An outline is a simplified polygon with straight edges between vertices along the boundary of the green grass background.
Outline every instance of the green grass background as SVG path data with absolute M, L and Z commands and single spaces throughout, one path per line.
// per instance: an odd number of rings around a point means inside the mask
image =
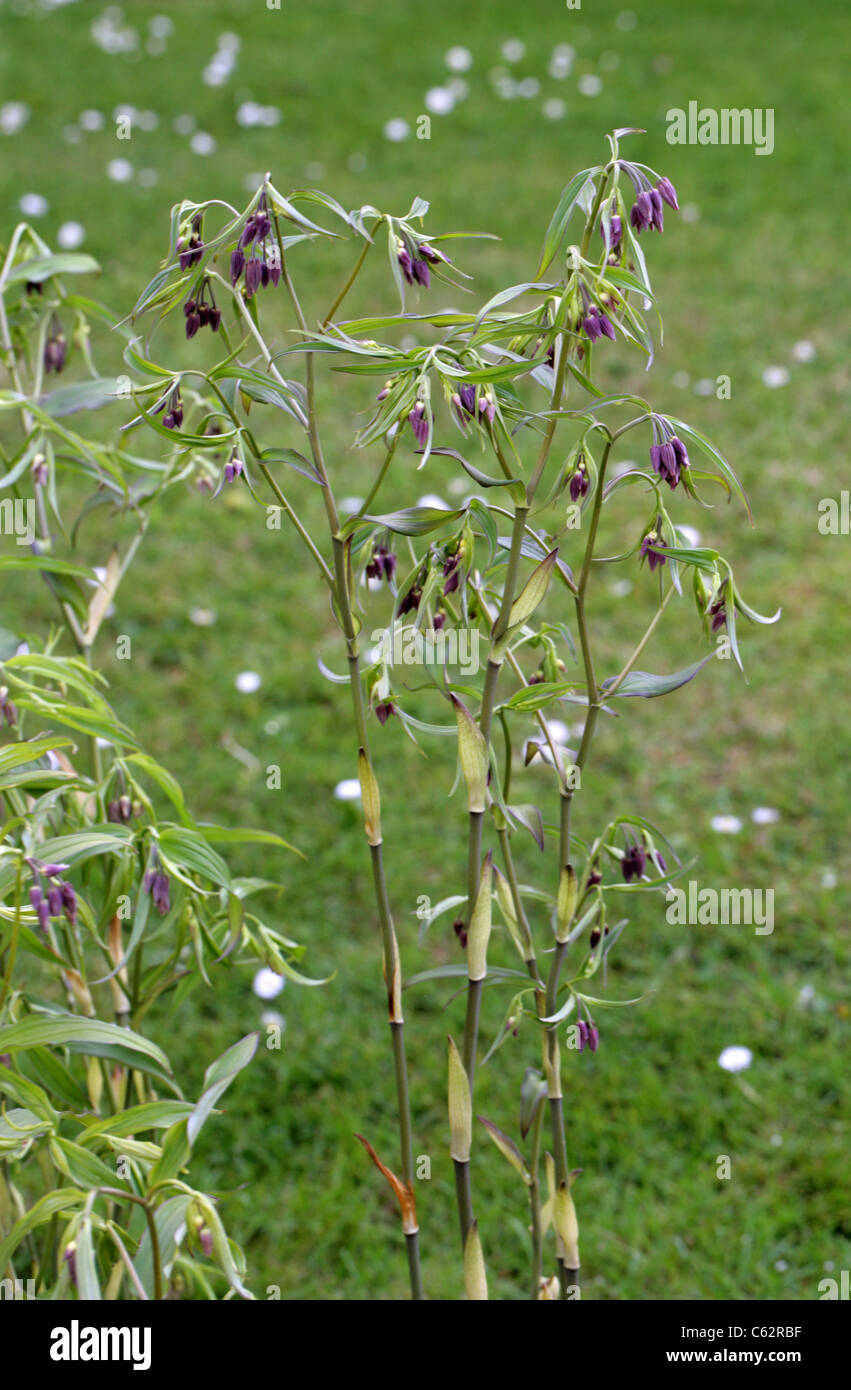
M 657 993 L 638 1009 L 604 1013 L 599 1054 L 566 1057 L 566 1109 L 588 1298 L 816 1298 L 826 1265 L 849 1267 L 847 768 L 848 537 L 819 534 L 817 501 L 847 486 L 848 350 L 841 329 L 841 195 L 849 158 L 848 126 L 840 117 L 846 81 L 847 17 L 828 0 L 636 4 L 636 27 L 619 28 L 620 0 L 589 0 L 579 11 L 542 0 L 412 4 L 319 0 L 269 11 L 262 0 L 183 0 L 167 9 L 176 26 L 163 56 L 104 54 L 88 33 L 102 6 L 77 2 L 46 17 L 0 6 L 0 91 L 33 108 L 24 132 L 0 139 L 3 226 L 11 228 L 22 192 L 39 191 L 51 204 L 38 229 L 50 240 L 61 221 L 79 218 L 104 272 L 96 293 L 125 313 L 165 251 L 169 206 L 180 197 L 246 199 L 245 176 L 270 170 L 280 189 L 318 183 L 351 207 L 367 202 L 402 213 L 415 192 L 432 200 L 431 229 L 476 228 L 499 234 L 459 253 L 481 301 L 504 284 L 531 278 L 548 213 L 570 174 L 603 156 L 603 133 L 619 124 L 646 127 L 634 154 L 669 174 L 698 220 L 669 217 L 648 250 L 666 325 L 665 345 L 647 378 L 622 347 L 605 351 L 606 384 L 631 384 L 712 435 L 738 468 L 754 504 L 756 531 L 735 507 L 706 513 L 678 497 L 675 512 L 733 559 L 744 594 L 762 612 L 783 604 L 782 623 L 743 634 L 748 683 L 722 662 L 668 700 L 631 703 L 599 736 L 576 821 L 585 833 L 612 807 L 636 809 L 667 829 L 702 885 L 772 887 L 776 895 L 774 936 L 733 928 L 671 928 L 660 902 L 642 897 L 614 960 L 608 994 Z M 337 635 L 291 535 L 268 533 L 249 505 L 210 503 L 189 492 L 159 517 L 110 628 L 133 637 L 133 661 L 113 661 L 108 630 L 100 652 L 120 712 L 182 780 L 198 817 L 268 825 L 302 847 L 307 861 L 244 854 L 239 867 L 285 878 L 279 925 L 308 945 L 308 971 L 335 976 L 324 990 L 287 989 L 276 1003 L 288 1021 L 283 1051 L 261 1051 L 199 1143 L 195 1177 L 228 1192 L 223 1214 L 248 1251 L 256 1293 L 277 1285 L 284 1297 L 392 1299 L 406 1290 L 396 1213 L 352 1135 L 359 1129 L 395 1164 L 397 1143 L 375 920 L 358 812 L 331 797 L 336 781 L 353 773 L 345 692 L 321 680 L 315 652 L 340 669 Z M 375 734 L 391 892 L 407 973 L 458 958 L 446 918 L 417 946 L 416 898 L 464 891 L 463 817 L 444 748 L 423 762 L 393 721 Z M 417 1153 L 430 1156 L 433 1176 L 418 1189 L 426 1286 L 432 1297 L 458 1297 L 462 1286 L 445 1118 L 445 1033 L 461 1029 L 463 1003 L 434 985 L 406 995 Z M 260 1020 L 248 973 L 235 970 L 152 1022 L 191 1094 L 208 1060 Z M 528 1243 L 523 1192 L 514 1174 L 481 1139 L 473 1175 L 493 1298 L 525 1293 Z M 664 113 L 693 99 L 706 106 L 774 108 L 776 149 L 668 147 Z M 609 569 L 594 578 L 593 603 L 603 674 L 616 671 L 651 609 L 650 580 L 630 562 L 633 593 L 616 597 Z M 339 495 L 364 493 L 371 462 L 351 450 L 352 417 L 366 397 L 338 382 L 324 389 L 326 443 Z M 469 98 L 433 122 L 430 141 L 387 142 L 383 122 L 399 115 L 414 125 L 454 43 L 473 50 Z M 514 1133 L 522 1071 L 539 1053 L 528 1025 L 481 1071 L 477 1110 Z M 314 317 L 328 304 L 353 255 L 349 245 L 300 251 L 296 267 Z M 687 600 L 646 656 L 648 670 L 675 670 L 700 654 L 697 620 Z M 536 99 L 500 100 L 487 77 L 508 37 L 527 43 L 515 75 L 541 78 Z M 236 71 L 223 88 L 205 87 L 200 74 L 223 30 L 242 39 Z M 407 449 L 397 464 L 404 502 L 447 486 L 446 459 L 415 477 Z M 385 260 L 377 256 L 350 306 L 353 313 L 393 304 Z M 159 129 L 117 142 L 109 113 L 122 101 L 158 113 Z M 233 113 L 247 98 L 281 107 L 277 129 L 240 130 Z M 218 141 L 214 157 L 195 156 L 171 122 L 187 111 Z M 44 617 L 24 591 L 6 591 L 2 624 L 25 629 Z M 119 156 L 160 175 L 155 187 L 109 182 L 105 165 Z M 60 134 L 88 106 L 106 112 L 107 128 L 72 146 Z M 754 1063 L 740 1080 L 718 1068 L 720 1049 L 735 1042 L 753 1049 Z M 677 370 L 695 380 L 730 375 L 730 401 L 673 385 Z M 548 54 L 561 41 L 576 47 L 575 71 L 563 82 L 547 76 Z M 85 558 L 104 564 L 108 531 L 93 524 L 82 532 Z M 486 995 L 483 1031 L 489 1041 L 502 1020 L 503 991 Z M 143 35 L 156 4 L 126 3 L 123 18 Z M 719 812 L 742 817 L 742 834 L 721 837 L 709 825 Z M 263 674 L 257 695 L 238 695 L 233 677 L 246 668 Z M 790 385 L 771 392 L 761 380 L 767 365 L 790 367 Z M 547 775 L 530 772 L 531 792 L 554 814 Z M 796 364 L 791 346 L 806 337 L 818 348 L 814 363 Z M 564 120 L 544 119 L 542 101 L 559 95 L 568 103 Z M 582 96 L 576 79 L 593 71 L 604 82 L 599 96 Z M 299 446 L 293 428 L 268 420 L 269 439 Z M 283 791 L 267 792 L 262 768 L 281 763 Z M 296 480 L 292 493 L 318 521 L 310 485 Z M 192 605 L 215 608 L 214 627 L 191 625 Z M 780 810 L 776 826 L 750 823 L 756 805 Z M 231 740 L 259 760 L 253 772 L 223 746 Z M 731 1156 L 732 1179 L 716 1180 L 716 1156 Z M 630 534 L 624 509 L 611 522 L 613 538 Z M 542 872 L 528 840 L 523 877 Z M 492 957 L 513 965 L 503 940 Z

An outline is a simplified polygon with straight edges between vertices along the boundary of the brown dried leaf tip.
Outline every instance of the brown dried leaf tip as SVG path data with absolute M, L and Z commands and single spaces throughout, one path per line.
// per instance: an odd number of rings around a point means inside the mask
M 413 1190 L 408 1184 L 403 1182 L 387 1167 L 382 1163 L 371 1144 L 360 1134 L 354 1135 L 363 1146 L 375 1165 L 382 1174 L 393 1191 L 399 1203 L 404 1235 L 417 1234 L 418 1228 L 415 1199 Z

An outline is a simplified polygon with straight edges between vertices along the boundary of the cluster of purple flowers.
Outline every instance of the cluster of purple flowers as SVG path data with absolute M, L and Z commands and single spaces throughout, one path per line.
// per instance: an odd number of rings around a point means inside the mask
M 217 332 L 221 322 L 221 311 L 216 305 L 209 283 L 205 279 L 197 299 L 191 296 L 185 301 L 183 308 L 185 319 L 185 328 L 187 340 L 193 338 L 200 327 L 209 326 L 213 332 Z M 210 302 L 206 303 L 205 294 L 209 294 Z
M 9 697 L 8 689 L 6 686 L 0 687 L 0 728 L 5 720 L 9 728 L 15 727 L 17 723 L 17 711 L 16 707 Z
M 418 400 L 407 416 L 417 442 L 421 448 L 425 446 L 429 435 L 430 419 L 423 401 Z
M 372 556 L 365 569 L 366 576 L 371 579 L 378 579 L 385 578 L 390 582 L 394 578 L 397 562 L 397 556 L 385 546 L 379 544 L 374 548 Z
M 77 916 L 77 899 L 73 887 L 60 877 L 70 867 L 66 864 L 49 863 L 44 865 L 33 859 L 26 860 L 33 873 L 33 885 L 29 891 L 30 902 L 37 915 L 41 931 L 47 932 L 50 920 L 64 915 L 71 926 L 75 925 Z
M 421 603 L 423 590 L 421 583 L 415 582 L 403 596 L 398 606 L 397 613 L 400 617 L 410 612 L 417 612 Z
M 611 321 L 605 313 L 595 305 L 591 304 L 582 322 L 582 326 L 590 341 L 594 343 L 602 336 L 606 336 L 611 340 L 615 341 L 615 330 Z
M 263 192 L 256 210 L 248 219 L 235 249 L 231 254 L 230 271 L 231 284 L 235 287 L 240 278 L 244 276 L 245 296 L 250 299 L 259 288 L 264 288 L 271 284 L 277 286 L 281 277 L 281 267 L 277 247 L 273 245 L 271 257 L 267 252 L 267 239 L 271 231 L 272 224 L 268 213 L 265 194 Z
M 143 880 L 143 888 L 145 892 L 150 893 L 155 907 L 160 916 L 165 916 L 170 909 L 169 877 L 160 869 L 150 868 L 145 873 Z
M 585 465 L 584 459 L 580 457 L 570 480 L 569 488 L 571 499 L 574 503 L 587 494 L 590 486 L 590 480 Z
M 225 466 L 224 475 L 225 482 L 229 484 L 233 482 L 242 475 L 244 468 L 242 461 L 238 454 L 234 453 L 229 459 Z
M 168 406 L 168 412 L 163 415 L 162 424 L 166 429 L 179 429 L 183 421 L 183 407 L 179 387 L 176 386 L 169 391 L 154 408 L 154 413 L 158 414 Z
M 592 1052 L 596 1053 L 599 1042 L 599 1033 L 597 1027 L 593 1022 L 588 1023 L 584 1020 L 579 1020 L 577 1026 L 579 1037 L 578 1051 L 582 1052 L 587 1044 Z
M 678 212 L 679 208 L 675 187 L 667 177 L 661 177 L 655 188 L 646 189 L 638 193 L 630 213 L 630 224 L 638 235 L 645 229 L 652 228 L 661 233 L 664 227 L 663 202 Z
M 476 387 L 466 382 L 459 391 L 452 394 L 451 403 L 462 426 L 466 428 L 469 420 L 482 416 L 490 423 L 494 421 L 496 410 L 495 401 L 491 393 L 487 391 L 481 393 L 477 404 L 476 397 Z
M 179 237 L 177 244 L 179 255 L 179 264 L 181 270 L 189 269 L 200 261 L 203 255 L 204 245 L 202 237 L 202 214 L 197 214 L 193 219 L 189 238 Z
M 416 254 L 413 256 L 400 238 L 397 242 L 397 260 L 407 283 L 411 285 L 417 283 L 428 289 L 430 283 L 431 276 L 429 263 L 435 264 L 448 259 L 426 243 L 419 244 L 416 249 Z
M 672 490 L 677 486 L 681 479 L 682 472 L 689 467 L 689 457 L 684 443 L 675 435 L 671 435 L 664 443 L 651 445 L 650 456 L 653 468 Z
M 646 853 L 642 845 L 635 843 L 628 846 L 621 861 L 621 867 L 624 880 L 629 883 L 633 878 L 640 880 L 644 874 L 646 863 Z

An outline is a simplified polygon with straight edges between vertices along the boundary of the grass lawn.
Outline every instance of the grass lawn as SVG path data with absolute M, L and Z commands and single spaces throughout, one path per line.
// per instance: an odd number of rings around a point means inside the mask
M 459 257 L 480 303 L 504 284 L 532 279 L 545 224 L 567 178 L 604 155 L 603 134 L 619 124 L 646 127 L 634 155 L 673 178 L 683 211 L 649 247 L 666 340 L 648 377 L 620 347 L 610 351 L 607 386 L 633 388 L 710 435 L 733 462 L 752 499 L 756 530 L 736 506 L 705 513 L 678 495 L 674 513 L 732 559 L 743 594 L 762 613 L 784 608 L 779 625 L 742 632 L 747 681 L 722 662 L 667 700 L 627 702 L 623 719 L 602 726 L 576 813 L 580 834 L 613 809 L 633 809 L 665 828 L 701 885 L 773 888 L 776 930 L 669 926 L 662 899 L 643 895 L 611 968 L 607 992 L 619 998 L 655 991 L 640 1008 L 605 1013 L 599 1053 L 565 1057 L 568 1134 L 588 1299 L 816 1298 L 824 1268 L 851 1262 L 847 1164 L 849 991 L 847 759 L 848 537 L 819 534 L 818 501 L 850 486 L 844 437 L 849 374 L 835 291 L 839 198 L 851 144 L 843 121 L 845 12 L 827 1 L 650 1 L 625 17 L 620 0 L 569 9 L 541 1 L 388 6 L 372 0 L 266 8 L 260 0 L 184 0 L 171 8 L 141 1 L 121 7 L 142 47 L 110 55 L 89 34 L 100 5 L 73 3 L 45 17 L 0 4 L 0 93 L 32 108 L 22 131 L 0 137 L 4 238 L 26 192 L 50 203 L 37 228 L 50 242 L 60 224 L 77 219 L 104 271 L 95 293 L 125 313 L 165 252 L 169 206 L 181 197 L 247 199 L 246 176 L 271 170 L 277 187 L 322 186 L 349 208 L 368 202 L 401 214 L 416 192 L 432 201 L 429 229 L 487 229 L 502 240 L 465 243 Z M 353 775 L 346 692 L 322 679 L 315 654 L 340 671 L 340 644 L 324 598 L 308 583 L 294 536 L 265 530 L 261 516 L 238 491 L 214 504 L 188 491 L 153 528 L 99 652 L 120 714 L 181 778 L 197 816 L 270 827 L 300 846 L 307 859 L 244 853 L 240 868 L 285 879 L 280 926 L 307 946 L 306 971 L 335 978 L 322 990 L 288 988 L 272 1006 L 287 1017 L 284 1049 L 260 1052 L 198 1144 L 198 1180 L 227 1193 L 225 1216 L 247 1248 L 255 1293 L 277 1285 L 285 1298 L 398 1298 L 406 1289 L 396 1214 L 352 1133 L 363 1131 L 392 1165 L 397 1145 L 376 925 L 358 808 L 332 798 L 337 780 Z M 447 916 L 417 945 L 416 899 L 463 892 L 467 844 L 450 751 L 430 745 L 426 763 L 392 719 L 373 739 L 384 792 L 389 887 L 407 974 L 460 958 Z M 463 1005 L 446 985 L 426 985 L 405 996 L 417 1153 L 430 1156 L 432 1176 L 417 1192 L 428 1295 L 455 1299 L 462 1288 L 445 1108 L 445 1033 L 462 1029 Z M 192 1094 L 207 1061 L 261 1020 L 248 974 L 234 970 L 156 1019 L 157 1032 Z M 529 1252 L 524 1196 L 516 1176 L 482 1140 L 474 1154 L 474 1180 L 492 1299 L 524 1296 Z M 653 609 L 650 576 L 633 562 L 594 574 L 592 607 L 607 673 L 615 674 Z M 665 112 L 693 100 L 704 106 L 774 109 L 775 149 L 667 146 Z M 375 462 L 351 449 L 352 420 L 369 402 L 362 388 L 325 377 L 326 445 L 338 494 L 364 495 Z M 514 1134 L 524 1067 L 538 1062 L 538 1038 L 527 1024 L 480 1073 L 477 1110 Z M 299 249 L 296 263 L 314 319 L 331 301 L 352 259 L 352 245 Z M 469 93 L 419 141 L 413 132 L 453 44 L 470 48 Z M 673 672 L 701 655 L 698 621 L 687 599 L 645 657 L 648 670 Z M 450 461 L 435 458 L 418 477 L 407 445 L 396 463 L 403 506 L 427 491 L 446 495 Z M 348 307 L 352 315 L 394 305 L 385 256 L 377 255 Z M 26 631 L 46 618 L 20 584 L 0 593 L 0 625 Z M 226 30 L 242 40 L 234 71 L 220 87 L 201 77 Z M 122 102 L 157 114 L 158 127 L 117 141 L 111 112 Z M 249 100 L 281 110 L 277 127 L 240 128 L 234 112 Z M 172 123 L 187 114 L 217 142 L 212 155 L 196 154 Z M 164 11 L 175 23 L 162 55 L 143 52 L 150 17 Z M 535 96 L 500 97 L 494 69 L 541 83 Z M 105 564 L 107 529 L 95 519 L 81 533 L 86 559 Z M 754 1064 L 738 1078 L 717 1065 L 728 1044 L 749 1046 Z M 492 1040 L 508 1000 L 486 991 L 482 1039 Z M 104 129 L 66 138 L 86 107 L 104 112 Z M 612 508 L 610 554 L 631 534 L 624 506 Z M 570 76 L 547 73 L 557 43 L 576 49 Z M 318 521 L 317 490 L 296 478 L 291 496 Z M 544 770 L 529 774 L 549 821 L 557 812 Z M 263 675 L 257 694 L 239 694 L 233 681 L 242 669 Z M 390 118 L 408 121 L 412 137 L 393 143 L 382 132 Z M 710 821 L 723 813 L 741 818 L 740 834 L 717 834 Z M 132 662 L 112 659 L 117 634 L 132 635 Z M 121 158 L 132 166 L 129 182 L 110 181 L 106 166 Z M 766 368 L 788 368 L 789 383 L 773 390 L 762 379 Z M 526 55 L 512 64 L 499 51 L 507 39 L 523 40 Z M 283 790 L 266 790 L 265 767 L 281 764 Z M 494 963 L 515 964 L 505 938 L 493 945 Z M 755 807 L 777 808 L 776 824 L 753 824 Z M 193 625 L 193 607 L 215 609 L 213 626 Z M 524 876 L 537 871 L 532 840 L 523 845 Z M 280 444 L 300 447 L 294 425 L 282 425 Z M 806 339 L 816 358 L 800 362 L 792 348 Z M 715 1177 L 719 1155 L 731 1158 L 730 1180 Z M 713 393 L 719 375 L 731 380 L 729 400 Z M 567 113 L 547 118 L 542 107 L 560 98 Z M 103 344 L 101 369 L 119 370 Z

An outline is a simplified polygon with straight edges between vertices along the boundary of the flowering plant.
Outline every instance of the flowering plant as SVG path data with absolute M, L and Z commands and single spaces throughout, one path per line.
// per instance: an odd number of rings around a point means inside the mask
M 605 1010 L 638 1002 L 591 991 L 628 924 L 620 911 L 625 893 L 666 890 L 680 866 L 667 838 L 648 818 L 628 809 L 579 833 L 574 812 L 598 723 L 618 713 L 625 699 L 662 697 L 689 682 L 715 654 L 740 660 L 737 619 L 764 621 L 742 598 L 730 563 L 713 547 L 693 545 L 671 506 L 680 497 L 702 506 L 711 486 L 748 504 L 731 465 L 701 433 L 630 391 L 605 392 L 596 371 L 621 344 L 653 361 L 656 304 L 644 253 L 648 233 L 661 234 L 678 197 L 669 179 L 620 154 L 626 128 L 609 136 L 609 158 L 570 179 L 550 220 L 534 279 L 507 287 L 476 310 L 434 306 L 437 284 L 461 291 L 467 278 L 455 263 L 456 234 L 425 231 L 429 205 L 418 197 L 403 217 L 367 205 L 351 212 L 317 189 L 283 195 L 267 176 L 242 211 L 219 201 L 181 203 L 173 210 L 169 254 L 134 306 L 133 323 L 145 332 L 125 349 L 139 426 L 146 425 L 168 443 L 170 471 L 195 475 L 203 491 L 246 487 L 271 524 L 289 523 L 327 594 L 348 668 L 328 678 L 347 686 L 383 960 L 401 1149 L 398 1171 L 387 1166 L 365 1137 L 362 1142 L 399 1201 L 414 1299 L 422 1295 L 401 958 L 385 864 L 379 742 L 391 720 L 415 741 L 453 738 L 465 793 L 466 879 L 422 917 L 424 930 L 450 912 L 463 960 L 408 978 L 406 987 L 459 978 L 467 1001 L 462 1038 L 448 1041 L 448 1107 L 466 1290 L 471 1299 L 488 1296 L 483 1249 L 474 1212 L 471 1160 L 482 997 L 486 984 L 512 988 L 513 996 L 487 1060 L 522 1026 L 540 1030 L 539 1065 L 527 1069 L 520 1100 L 520 1144 L 483 1117 L 482 1126 L 527 1190 L 531 1236 L 530 1293 L 536 1298 L 579 1296 L 579 1240 L 563 1108 L 564 1063 L 606 1044 Z M 326 456 L 316 374 L 326 365 L 379 390 L 354 442 L 377 457 L 367 498 L 348 512 L 338 501 L 336 471 Z M 590 603 L 599 564 L 645 565 L 659 599 L 654 616 L 615 675 L 602 676 Z M 686 669 L 658 676 L 637 665 L 688 575 L 711 651 Z M 352 270 L 326 312 L 307 307 L 297 269 L 304 244 L 345 237 L 360 247 Z M 347 320 L 341 311 L 372 249 L 384 243 L 401 308 Z M 190 341 L 206 326 L 222 353 L 213 367 L 153 360 L 153 326 L 182 314 Z M 434 457 L 451 458 L 470 494 L 455 508 L 410 503 L 411 478 Z M 605 509 L 624 492 L 633 502 L 628 549 L 614 556 L 598 553 Z M 554 826 L 514 786 L 534 760 L 549 767 L 558 811 Z M 557 846 L 540 887 L 521 884 L 514 862 L 517 835 Z M 311 531 L 284 478 L 288 469 L 321 494 L 326 525 Z M 413 714 L 408 666 L 418 664 L 440 715 L 428 723 Z M 620 442 L 637 432 L 647 439 L 647 464 L 615 467 Z M 492 963 L 494 906 L 520 963 Z M 580 719 L 575 751 L 557 736 L 554 714 L 570 707 Z M 472 684 L 474 660 L 458 670 L 462 637 L 467 655 L 486 647 L 483 680 Z M 283 297 L 291 330 L 277 337 L 274 305 Z M 381 604 L 382 621 L 364 647 L 365 618 L 375 621 L 373 602 Z M 419 294 L 416 313 L 405 306 L 411 288 Z
M 5 377 L 0 395 L 3 428 L 0 572 L 6 585 L 0 622 L 0 1202 L 0 1278 L 38 1298 L 215 1298 L 230 1290 L 249 1299 L 243 1253 L 225 1231 L 216 1197 L 186 1180 L 193 1145 L 222 1094 L 256 1053 L 256 1033 L 235 1042 L 207 1069 L 199 1099 L 186 1101 L 164 1050 L 148 1033 L 151 1010 L 170 995 L 176 1007 L 189 991 L 240 962 L 258 962 L 297 979 L 300 950 L 254 903 L 273 883 L 234 876 L 220 849 L 247 840 L 290 848 L 271 832 L 228 829 L 195 821 L 175 777 L 144 750 L 105 696 L 106 681 L 94 664 L 98 639 L 159 501 L 186 476 L 186 465 L 162 464 L 74 426 L 76 413 L 129 401 L 129 379 L 99 376 L 90 347 L 93 329 L 117 324 L 105 308 L 66 287 L 73 278 L 98 269 L 89 256 L 53 253 L 29 226 L 17 227 L 0 261 L 0 349 Z M 57 622 L 47 631 L 29 632 L 9 596 L 8 580 L 39 581 L 56 607 Z M 99 570 L 80 558 L 82 530 L 94 508 L 109 507 L 115 539 Z M 76 377 L 53 387 L 51 377 Z

